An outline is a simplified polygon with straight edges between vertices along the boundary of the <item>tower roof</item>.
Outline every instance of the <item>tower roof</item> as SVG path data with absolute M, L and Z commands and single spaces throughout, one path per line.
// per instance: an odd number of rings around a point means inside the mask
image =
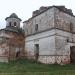
M 18 16 L 14 13 L 13 12 L 10 16 L 5 18 L 6 21 L 8 18 L 16 18 L 20 20 L 21 21 L 20 17 L 19 19 Z
M 14 13 L 13 13 L 9 16 L 12 18 L 18 18 L 18 16 Z

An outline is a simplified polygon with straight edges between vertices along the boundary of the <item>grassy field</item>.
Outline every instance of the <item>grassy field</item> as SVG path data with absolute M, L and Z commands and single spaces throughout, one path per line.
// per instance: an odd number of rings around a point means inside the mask
M 35 62 L 36 61 L 30 60 L 25 60 L 27 59 L 23 60 L 19 60 L 8 63 L 0 63 L 0 75 L 75 75 L 75 65 L 74 64 L 64 65 L 63 66 L 57 65 L 47 65 Z

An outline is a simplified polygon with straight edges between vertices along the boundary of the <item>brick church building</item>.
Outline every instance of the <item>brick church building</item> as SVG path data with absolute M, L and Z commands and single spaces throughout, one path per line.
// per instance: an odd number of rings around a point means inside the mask
M 19 18 L 18 17 L 15 13 L 13 13 L 8 17 L 6 17 L 5 21 L 6 19 L 6 28 L 0 30 L 0 62 L 7 62 L 11 60 L 16 60 L 14 59 L 20 58 L 24 56 L 24 47 L 25 41 L 24 43 L 25 36 L 24 38 L 24 33 L 20 27 L 20 25 L 21 19 Z
M 64 6 L 50 6 L 48 7 L 41 7 L 37 10 L 33 12 L 32 17 L 27 20 L 23 22 L 23 29 L 20 28 L 20 24 L 21 20 L 15 13 L 12 14 L 8 17 L 6 17 L 6 28 L 0 30 L 0 61 L 3 62 L 7 62 L 11 60 L 15 60 L 19 58 L 23 58 L 23 56 L 27 56 L 25 57 L 29 59 L 34 59 L 42 63 L 49 64 L 53 64 L 57 63 L 58 64 L 62 64 L 75 63 L 75 16 L 73 14 L 71 9 L 68 9 Z
M 32 17 L 27 20 L 23 22 L 24 27 L 23 27 L 25 31 L 25 38 L 26 36 L 25 43 L 25 49 L 27 53 L 27 57 L 30 59 L 36 59 L 36 60 L 46 64 L 53 64 L 58 63 L 56 64 L 60 64 L 64 63 L 62 64 L 72 63 L 70 62 L 75 63 L 75 17 L 72 12 L 72 10 L 67 8 L 64 6 L 51 6 L 47 7 L 41 7 L 37 10 L 33 12 Z

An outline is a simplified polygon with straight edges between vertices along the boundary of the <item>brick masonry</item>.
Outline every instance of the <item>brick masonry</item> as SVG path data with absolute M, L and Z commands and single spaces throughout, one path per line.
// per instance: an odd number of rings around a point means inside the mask
M 53 7 L 41 8 L 44 10 L 39 9 L 38 11 L 34 11 L 33 14 L 33 16 L 26 21 L 25 21 L 23 25 L 25 27 L 23 27 L 25 31 L 25 37 L 26 35 L 25 44 L 25 49 L 27 53 L 27 56 L 30 57 L 32 56 L 32 58 L 35 54 L 35 44 L 38 44 L 39 46 L 39 54 L 38 61 L 39 61 L 46 64 L 56 64 L 54 63 L 62 64 L 66 64 L 70 63 L 70 47 L 75 46 L 75 33 L 74 35 L 75 31 L 75 18 L 71 10 L 72 9 L 68 9 L 63 6 L 51 6 Z M 37 23 L 38 25 L 38 31 L 35 30 L 35 27 Z

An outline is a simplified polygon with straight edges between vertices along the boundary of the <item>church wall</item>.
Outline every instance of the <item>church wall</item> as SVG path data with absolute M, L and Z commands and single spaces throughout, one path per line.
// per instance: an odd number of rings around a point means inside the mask
M 34 35 L 26 37 L 25 42 L 25 50 L 27 53 L 27 57 L 29 58 L 33 57 L 31 58 L 35 59 L 35 46 L 34 48 L 35 44 L 39 44 L 39 56 L 38 61 L 42 62 L 43 63 L 55 63 L 55 59 L 54 54 L 55 56 L 55 49 L 56 51 L 55 46 L 55 30 L 51 30 L 49 31 L 44 32 L 37 34 L 36 34 L 33 36 Z
M 74 39 L 71 41 L 75 42 L 75 35 L 74 33 L 72 38 Z
M 55 12 L 54 10 L 55 14 L 54 21 L 55 19 L 54 23 L 55 21 L 55 27 L 59 29 L 60 29 L 71 32 L 75 32 L 75 17 L 68 14 L 64 12 L 59 10 L 56 8 L 55 7 Z
M 56 27 L 56 28 L 71 32 L 75 32 L 75 17 L 68 14 L 64 12 L 59 10 L 60 9 L 55 8 L 51 8 L 53 9 L 50 9 L 43 13 L 35 17 L 28 20 L 29 21 L 24 22 L 24 28 L 26 35 L 32 34 L 37 32 L 35 30 L 35 25 L 38 24 L 39 25 L 38 32 L 49 29 L 50 28 Z
M 27 53 L 27 57 L 31 58 L 31 56 L 34 60 L 35 58 L 34 54 L 35 56 L 35 50 L 34 46 L 35 44 L 39 44 L 39 56 L 38 61 L 39 61 L 46 64 L 56 64 L 54 63 L 62 64 L 66 64 L 70 63 L 70 48 L 71 46 L 75 46 L 75 43 L 71 42 L 73 41 L 73 37 L 75 37 L 75 35 L 71 33 L 64 31 L 56 29 L 48 31 L 42 33 L 36 34 L 33 36 L 28 36 L 25 41 L 26 41 L 25 45 L 25 49 Z
M 7 43 L 6 42 L 6 38 L 4 38 L 9 36 L 5 34 L 4 30 L 3 30 L 1 31 L 0 32 L 0 62 L 8 62 L 9 54 L 9 47 Z M 3 37 L 4 36 L 6 37 Z
M 50 8 L 52 9 L 48 10 L 45 12 L 37 16 L 32 18 L 33 19 L 29 19 L 26 23 L 25 21 L 23 26 L 25 27 L 23 27 L 25 31 L 25 35 L 27 35 L 31 34 L 43 31 L 54 27 L 54 8 Z M 36 24 L 38 24 L 38 31 L 36 32 L 35 29 Z
M 74 34 L 64 31 L 56 29 L 55 33 L 56 32 L 55 40 L 56 54 L 58 57 L 56 57 L 58 63 L 64 63 L 65 64 L 70 63 L 70 48 L 71 46 L 75 46 L 75 44 L 73 40 Z M 74 37 L 74 39 L 75 39 L 75 38 Z
M 11 37 L 7 40 L 9 46 L 10 52 L 10 57 L 9 55 L 10 59 L 11 60 L 15 60 L 17 58 L 16 55 L 17 51 L 19 51 L 20 52 L 19 57 L 20 58 L 24 56 L 23 53 L 24 55 L 24 43 L 25 45 L 24 39 L 25 39 L 23 35 L 18 33 L 10 32 L 6 32 L 6 34 L 10 35 L 8 36 L 13 36 Z
M 25 40 L 25 49 L 27 53 L 27 57 L 30 58 L 31 58 L 31 57 L 35 59 L 35 44 L 39 44 L 39 56 L 38 61 L 43 62 L 41 63 L 52 64 L 56 64 L 54 63 L 63 64 L 61 63 L 66 64 L 70 63 L 70 48 L 71 46 L 75 46 L 75 33 L 74 35 L 75 29 L 75 20 L 74 16 L 72 16 L 64 12 L 59 10 L 59 9 L 52 7 L 54 8 L 50 9 L 43 13 L 35 17 L 28 20 L 29 21 L 24 22 L 24 28 L 26 37 L 27 36 Z M 35 29 L 35 25 L 38 24 L 38 30 L 36 33 Z M 53 28 L 55 29 L 52 29 Z
M 73 24 L 73 26 L 72 30 L 75 34 L 75 17 L 72 17 L 72 20 L 71 20 Z
M 17 59 L 16 54 L 18 49 L 20 52 L 19 58 L 24 57 L 24 43 L 25 45 L 24 39 L 25 39 L 23 35 L 21 34 L 20 34 L 13 32 L 3 30 L 1 31 L 0 32 L 0 62 L 8 62 L 9 60 L 13 60 Z
M 8 62 L 9 58 L 8 59 L 9 55 L 9 45 L 8 47 L 7 43 L 2 43 L 4 44 L 0 44 L 0 62 Z
M 70 48 L 71 46 L 75 46 L 75 42 L 74 44 L 72 41 L 73 34 L 68 32 L 66 32 L 61 30 L 55 29 L 55 51 L 53 55 L 51 56 L 52 55 L 48 56 L 40 56 L 39 58 L 41 62 L 48 64 L 58 63 L 59 64 L 66 64 L 70 63 Z M 68 42 L 67 40 L 68 38 Z M 43 51 L 42 50 L 42 52 L 43 52 Z M 51 52 L 52 54 L 52 51 Z

